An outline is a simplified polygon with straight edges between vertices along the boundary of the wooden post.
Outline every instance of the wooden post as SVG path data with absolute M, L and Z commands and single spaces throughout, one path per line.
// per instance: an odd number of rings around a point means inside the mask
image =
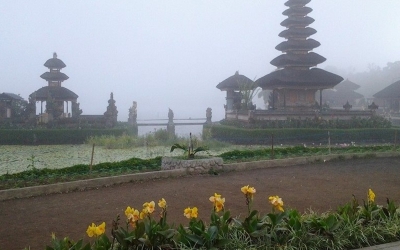
M 95 144 L 93 144 L 92 149 L 91 158 L 90 167 L 90 171 L 92 171 L 92 167 L 93 163 L 94 152 Z
M 274 134 L 272 134 L 271 141 L 272 150 L 271 151 L 271 158 L 274 159 Z
M 330 135 L 330 131 L 328 131 L 328 146 L 329 154 L 331 154 L 331 144 Z

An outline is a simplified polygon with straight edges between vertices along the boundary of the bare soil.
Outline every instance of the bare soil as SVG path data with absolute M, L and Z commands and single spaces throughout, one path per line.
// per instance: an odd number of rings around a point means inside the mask
M 187 224 L 187 220 L 183 215 L 184 208 L 196 205 L 199 209 L 199 217 L 207 221 L 213 205 L 207 199 L 216 192 L 226 198 L 226 209 L 230 209 L 234 217 L 246 213 L 245 199 L 239 188 L 245 185 L 250 185 L 255 187 L 257 191 L 254 203 L 255 208 L 261 211 L 269 212 L 271 208 L 268 202 L 268 197 L 272 195 L 278 195 L 283 198 L 285 207 L 294 208 L 304 212 L 310 209 L 319 212 L 323 212 L 334 209 L 338 206 L 350 201 L 353 194 L 361 201 L 366 198 L 367 191 L 370 187 L 377 194 L 376 202 L 384 205 L 387 197 L 399 203 L 400 199 L 400 158 L 374 158 L 343 161 L 338 161 L 306 165 L 237 172 L 222 173 L 218 175 L 207 175 L 146 181 L 138 183 L 132 183 L 78 192 L 51 195 L 22 199 L 11 200 L 0 202 L 0 250 L 22 249 L 29 246 L 34 250 L 43 249 L 51 243 L 51 233 L 54 232 L 59 238 L 67 236 L 75 240 L 82 238 L 89 240 L 85 232 L 91 222 L 97 223 L 106 222 L 106 230 L 109 235 L 112 220 L 119 214 L 125 219 L 124 211 L 127 206 L 141 208 L 144 202 L 153 200 L 157 203 L 158 199 L 165 198 L 168 204 L 168 222 Z

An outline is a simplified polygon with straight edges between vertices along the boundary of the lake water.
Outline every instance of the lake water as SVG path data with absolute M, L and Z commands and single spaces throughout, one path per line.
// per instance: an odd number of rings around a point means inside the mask
M 203 127 L 203 125 L 177 125 L 179 126 L 175 126 L 175 133 L 177 136 L 184 137 L 189 137 L 189 134 L 192 133 L 192 135 L 201 136 Z M 139 126 L 138 130 L 138 134 L 141 135 L 145 135 L 145 134 L 153 132 L 160 129 L 166 129 L 166 126 Z

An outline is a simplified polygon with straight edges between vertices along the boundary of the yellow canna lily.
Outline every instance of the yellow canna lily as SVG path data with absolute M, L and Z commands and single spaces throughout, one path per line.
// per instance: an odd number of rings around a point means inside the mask
M 163 197 L 160 201 L 159 199 L 158 205 L 160 208 L 165 209 L 167 205 L 167 204 L 164 198 Z
M 212 195 L 209 199 L 210 201 L 214 203 L 216 200 L 216 199 L 220 199 L 221 197 L 221 195 L 216 193 L 215 193 L 213 197 Z
M 215 193 L 213 197 L 212 195 L 209 199 L 212 203 L 213 201 L 214 208 L 216 212 L 218 212 L 222 210 L 223 210 L 225 201 L 225 198 L 222 198 L 220 194 Z
M 198 211 L 197 207 L 192 207 L 194 208 L 186 207 L 188 208 L 184 209 L 184 216 L 189 219 L 193 218 L 197 218 L 198 216 Z
M 254 194 L 256 193 L 256 189 L 254 187 L 250 187 L 248 184 L 247 186 L 243 186 L 241 189 L 242 193 L 246 196 L 247 199 L 253 199 Z
M 373 201 L 374 203 L 375 198 L 375 194 L 370 188 L 368 191 L 368 201 L 372 203 Z
M 197 218 L 198 216 L 198 208 L 197 207 L 193 207 L 191 213 L 191 217 L 193 218 Z
M 218 212 L 222 210 L 223 210 L 224 206 L 225 199 L 221 200 L 215 202 L 215 211 Z
M 92 225 L 89 225 L 86 231 L 87 235 L 90 237 L 91 237 L 95 236 L 95 232 L 96 228 L 95 230 L 96 227 L 94 223 L 90 224 Z
M 138 210 L 134 209 L 131 209 L 128 214 L 126 210 L 125 212 L 127 216 L 127 220 L 128 218 L 129 224 L 130 222 L 133 227 L 134 224 L 133 223 L 139 220 L 140 217 L 138 216 L 140 215 Z
M 129 206 L 128 206 L 125 211 L 125 214 L 128 218 L 129 215 L 134 213 L 134 209 Z
M 155 208 L 155 202 L 153 201 L 149 202 L 145 202 L 143 205 L 143 210 L 146 214 L 150 214 L 154 212 Z
M 144 209 L 140 212 L 139 217 L 140 219 L 144 219 L 146 216 L 147 215 L 147 211 Z
M 283 205 L 283 200 L 278 196 L 271 196 L 269 197 L 269 201 L 274 207 L 274 208 L 282 212 L 284 212 L 283 206 L 284 204 Z
M 105 222 L 103 222 L 103 223 L 98 226 L 97 226 L 93 223 L 90 225 L 88 227 L 86 231 L 87 235 L 90 237 L 96 236 L 96 237 L 101 235 L 105 233 Z
M 188 208 L 184 209 L 184 216 L 189 219 L 191 218 L 191 208 L 190 207 L 186 207 Z
M 105 233 L 105 222 L 103 222 L 103 223 L 96 227 L 95 233 L 96 231 L 96 236 L 99 236 Z
M 248 194 L 252 194 L 256 193 L 256 189 L 253 187 L 249 187 L 249 185 L 245 186 L 244 185 L 241 189 L 242 193 L 246 195 Z

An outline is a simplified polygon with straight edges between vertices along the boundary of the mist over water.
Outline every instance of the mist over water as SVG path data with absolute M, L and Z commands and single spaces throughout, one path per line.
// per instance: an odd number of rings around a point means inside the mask
M 202 134 L 203 125 L 181 125 L 183 126 L 177 125 L 179 126 L 175 126 L 175 134 L 180 137 L 189 137 L 190 132 L 191 134 L 197 136 L 201 136 Z M 138 135 L 141 136 L 146 134 L 155 132 L 157 130 L 161 129 L 165 129 L 166 131 L 166 126 L 139 126 L 138 131 Z

